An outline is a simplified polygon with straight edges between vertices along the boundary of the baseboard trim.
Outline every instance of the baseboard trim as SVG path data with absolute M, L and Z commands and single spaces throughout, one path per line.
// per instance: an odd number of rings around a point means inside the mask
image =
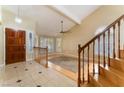
M 32 59 L 26 59 L 26 61 L 31 61 L 35 59 L 30 58 Z
M 5 62 L 4 64 L 0 64 L 0 70 L 2 70 L 5 66 Z

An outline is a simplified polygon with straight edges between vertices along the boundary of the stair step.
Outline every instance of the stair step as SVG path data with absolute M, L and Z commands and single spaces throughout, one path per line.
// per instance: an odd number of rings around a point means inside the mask
M 85 82 L 81 84 L 81 87 L 95 87 L 92 83 L 88 82 L 90 83 Z
M 121 58 L 124 59 L 124 50 L 120 50 Z
M 123 77 L 124 80 L 124 73 L 123 72 L 116 69 L 112 67 L 108 67 L 108 66 L 104 69 L 106 69 L 120 77 Z
M 100 75 L 96 74 L 92 75 L 94 74 L 90 74 L 90 80 L 92 83 L 93 84 L 98 87 L 98 86 L 101 87 L 116 87 L 116 85 L 115 85 L 110 81 L 106 78 Z
M 120 71 L 124 72 L 124 66 L 123 68 L 124 64 L 124 59 L 120 59 L 116 58 L 116 59 L 111 58 L 110 61 L 110 66 L 114 68 L 119 70 Z
M 101 66 L 100 69 L 100 74 L 105 77 L 110 81 L 112 82 L 117 86 L 124 86 L 124 73 L 123 72 L 116 69 L 112 67 L 108 67 L 106 66 L 105 68 Z

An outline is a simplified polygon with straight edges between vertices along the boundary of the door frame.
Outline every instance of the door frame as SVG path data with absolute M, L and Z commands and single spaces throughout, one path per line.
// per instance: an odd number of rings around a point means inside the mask
M 4 27 L 3 28 L 4 33 L 3 31 L 4 35 L 4 39 L 3 41 L 4 43 L 4 66 L 7 65 L 6 58 L 6 28 L 14 29 L 17 30 L 17 29 L 13 27 L 6 26 Z M 21 30 L 25 31 L 25 63 L 26 61 L 26 53 L 27 55 L 26 50 L 26 37 L 27 39 L 26 35 L 26 30 L 18 28 L 20 30 Z

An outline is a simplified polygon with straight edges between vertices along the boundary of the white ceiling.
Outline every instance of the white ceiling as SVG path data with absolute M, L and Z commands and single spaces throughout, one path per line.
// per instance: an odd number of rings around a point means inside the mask
M 33 20 L 35 20 L 36 24 L 36 30 L 39 35 L 40 35 L 57 36 L 61 30 L 61 25 L 60 23 L 62 19 L 64 22 L 64 31 L 67 31 L 75 25 L 77 24 L 76 22 L 78 21 L 80 24 L 81 20 L 82 20 L 87 16 L 97 9 L 100 6 L 88 5 L 61 5 L 62 8 L 58 10 L 60 11 L 59 12 L 54 9 L 50 8 L 49 6 L 37 5 L 26 5 L 24 6 L 20 6 L 21 12 L 21 16 L 26 17 L 27 19 L 27 17 Z M 17 14 L 17 6 L 12 5 L 8 5 L 6 6 L 2 6 L 15 14 Z M 63 7 L 64 10 L 62 10 Z M 66 9 L 66 13 L 65 11 Z M 68 15 L 69 14 L 71 15 Z
M 63 7 L 65 8 L 76 17 L 80 20 L 82 20 L 87 16 L 93 12 L 99 7 L 101 6 L 91 5 L 64 5 Z

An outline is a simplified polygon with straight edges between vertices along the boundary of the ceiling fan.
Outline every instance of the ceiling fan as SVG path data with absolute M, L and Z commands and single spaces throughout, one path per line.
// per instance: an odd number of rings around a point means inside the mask
M 67 32 L 63 30 L 63 21 L 61 21 L 61 32 L 59 33 L 65 34 L 63 33 L 67 33 Z

